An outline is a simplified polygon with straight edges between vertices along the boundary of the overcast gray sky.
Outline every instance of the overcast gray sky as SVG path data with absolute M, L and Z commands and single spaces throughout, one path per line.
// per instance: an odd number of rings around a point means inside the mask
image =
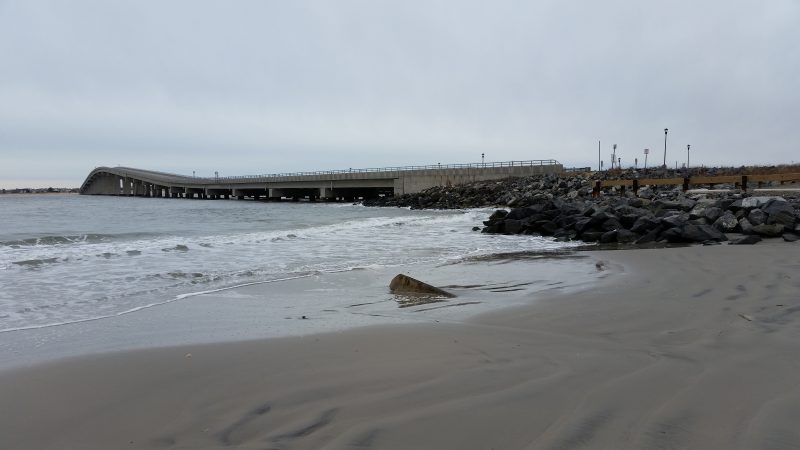
M 614 142 L 625 166 L 650 147 L 649 165 L 663 160 L 664 128 L 669 127 L 667 163 L 685 162 L 687 143 L 692 145 L 691 164 L 768 164 L 800 161 L 800 2 L 795 0 L 589 1 L 350 0 L 290 1 L 83 1 L 0 0 L 0 187 L 77 186 L 95 165 L 120 165 L 197 175 L 229 175 L 422 164 L 479 162 L 482 152 L 488 161 L 554 158 L 569 166 L 596 166 L 598 139 L 606 165 Z

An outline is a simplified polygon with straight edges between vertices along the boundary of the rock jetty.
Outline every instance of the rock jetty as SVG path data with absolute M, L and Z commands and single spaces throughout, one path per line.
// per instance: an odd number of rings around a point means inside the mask
M 680 186 L 642 187 L 636 192 L 608 189 L 593 199 L 592 187 L 599 174 L 576 174 L 572 175 L 546 175 L 497 181 L 486 181 L 451 187 L 435 187 L 420 193 L 378 199 L 365 202 L 366 206 L 397 206 L 418 209 L 454 209 L 502 206 L 487 218 L 481 231 L 485 233 L 520 234 L 551 236 L 559 240 L 640 245 L 659 243 L 719 243 L 731 239 L 731 244 L 753 244 L 764 238 L 781 238 L 792 243 L 800 237 L 800 193 L 788 191 L 769 196 L 742 192 L 733 186 L 718 186 L 726 189 L 684 193 Z

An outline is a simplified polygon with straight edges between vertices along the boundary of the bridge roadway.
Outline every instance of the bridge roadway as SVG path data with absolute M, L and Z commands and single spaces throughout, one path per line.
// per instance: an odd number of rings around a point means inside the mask
M 401 195 L 407 193 L 415 193 L 434 186 L 457 185 L 475 181 L 491 180 L 540 174 L 563 172 L 563 166 L 555 160 L 529 160 L 486 163 L 398 167 L 374 169 L 363 169 L 226 177 L 197 177 L 126 167 L 98 167 L 91 171 L 80 188 L 80 193 L 86 195 L 101 195 L 212 199 L 244 198 L 279 200 L 285 198 L 295 200 L 306 198 L 312 201 L 317 199 L 351 201 L 361 198 L 372 198 L 382 195 Z

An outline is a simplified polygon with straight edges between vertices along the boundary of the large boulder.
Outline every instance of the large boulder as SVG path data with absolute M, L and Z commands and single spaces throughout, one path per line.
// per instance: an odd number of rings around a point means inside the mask
M 684 226 L 688 221 L 688 216 L 681 214 L 678 214 L 669 216 L 661 218 L 661 225 L 667 228 L 680 227 Z
M 743 234 L 748 235 L 753 234 L 753 226 L 751 222 L 745 217 L 743 217 L 739 219 L 739 226 Z
M 741 208 L 745 209 L 749 209 L 760 208 L 765 205 L 773 201 L 777 200 L 786 202 L 784 198 L 779 196 L 756 196 L 745 198 L 741 200 Z
M 617 230 L 611 230 L 613 231 L 608 231 L 604 233 L 600 236 L 599 242 L 602 243 L 612 243 L 617 242 L 617 238 L 618 232 Z
M 730 212 L 726 212 L 726 213 L 717 219 L 712 225 L 718 230 L 725 233 L 733 232 L 738 228 L 739 223 L 734 215 Z
M 727 240 L 727 237 L 721 232 L 712 226 L 706 225 L 700 225 L 686 224 L 681 230 L 681 238 L 686 241 L 691 242 L 699 242 L 714 241 L 718 242 Z
M 793 229 L 794 225 L 797 220 L 794 209 L 788 202 L 779 200 L 773 200 L 766 205 L 762 210 L 767 216 L 766 224 L 782 224 L 789 230 Z
M 504 222 L 504 232 L 511 234 L 519 234 L 523 232 L 527 227 L 523 225 L 523 221 L 515 219 L 506 219 Z
M 761 224 L 759 225 L 753 225 L 753 232 L 756 234 L 767 237 L 781 237 L 784 231 L 784 226 L 781 224 Z
M 753 226 L 764 224 L 767 218 L 767 214 L 763 210 L 759 209 L 754 209 L 749 212 L 747 217 L 751 224 L 755 225 Z
M 542 209 L 527 207 L 525 208 L 517 208 L 513 209 L 505 215 L 505 219 L 521 220 L 531 216 L 539 212 Z
M 389 287 L 392 293 L 411 295 L 430 295 L 450 298 L 455 297 L 455 295 L 436 287 L 413 278 L 403 274 L 397 274 L 391 281 Z
M 732 245 L 752 245 L 762 240 L 761 236 L 755 235 L 749 235 L 733 240 L 728 244 Z
M 706 219 L 709 223 L 713 223 L 719 218 L 723 215 L 724 211 L 717 207 L 713 206 L 705 209 L 704 213 L 702 217 Z
M 652 216 L 640 216 L 634 223 L 631 227 L 630 230 L 634 232 L 642 234 L 659 227 L 661 220 Z
M 622 243 L 632 243 L 638 240 L 641 237 L 637 233 L 624 229 L 618 229 L 617 232 L 617 242 Z

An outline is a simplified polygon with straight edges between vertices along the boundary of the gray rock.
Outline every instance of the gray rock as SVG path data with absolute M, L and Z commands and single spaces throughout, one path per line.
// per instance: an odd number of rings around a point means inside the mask
M 637 219 L 631 227 L 630 230 L 636 233 L 646 233 L 656 228 L 660 225 L 661 220 L 652 216 L 642 216 Z
M 684 242 L 682 235 L 682 231 L 680 227 L 674 227 L 668 229 L 662 233 L 659 237 L 660 240 L 665 240 L 671 243 L 677 243 Z
M 730 241 L 729 245 L 752 245 L 762 240 L 761 236 L 755 235 L 749 235 Z
M 718 241 L 726 241 L 727 237 L 717 229 L 707 225 L 698 225 L 686 224 L 681 230 L 680 236 L 684 241 L 693 242 Z
M 799 239 L 798 235 L 791 233 L 784 233 L 782 236 L 785 242 L 795 242 Z
M 678 199 L 680 200 L 678 201 L 680 209 L 687 212 L 693 209 L 697 203 L 696 201 L 688 198 L 683 197 L 685 198 Z
M 677 227 L 681 227 L 687 223 L 688 217 L 684 215 L 674 215 L 666 217 L 661 219 L 661 224 L 668 228 Z
M 615 218 L 611 218 L 603 222 L 602 226 L 601 224 L 601 229 L 605 231 L 617 230 L 622 229 L 624 228 L 621 223 L 620 221 Z
M 708 223 L 712 223 L 716 221 L 723 214 L 723 210 L 717 207 L 712 206 L 705 209 L 704 213 L 702 217 L 706 219 Z
M 731 212 L 727 212 L 717 219 L 712 225 L 719 231 L 727 233 L 735 231 L 739 224 L 735 216 Z
M 553 222 L 548 220 L 539 221 L 534 224 L 532 228 L 541 233 L 542 235 L 547 236 L 552 235 L 559 229 L 558 225 Z
M 519 234 L 523 232 L 526 228 L 523 224 L 521 220 L 513 219 L 506 219 L 504 222 L 504 232 L 512 234 Z
M 653 202 L 653 206 L 659 209 L 668 210 L 676 210 L 681 209 L 681 203 L 677 201 L 664 200 L 660 199 Z
M 656 241 L 660 233 L 660 229 L 657 228 L 650 231 L 645 234 L 638 239 L 634 243 L 637 245 L 641 245 L 650 243 Z
M 524 219 L 533 215 L 537 213 L 536 208 L 527 207 L 525 208 L 517 208 L 513 209 L 505 215 L 505 219 L 510 219 L 519 220 Z
M 784 197 L 776 196 L 755 196 L 751 197 L 745 198 L 741 200 L 741 208 L 748 209 L 759 208 L 764 205 L 765 205 L 771 201 L 776 200 L 785 201 Z
M 745 217 L 743 217 L 739 219 L 738 223 L 742 233 L 747 235 L 752 234 L 753 234 L 753 226 L 749 220 Z
M 603 232 L 593 231 L 588 231 L 581 234 L 580 237 L 581 240 L 587 242 L 597 242 L 601 237 L 604 233 Z
M 638 234 L 628 230 L 623 229 L 619 229 L 617 232 L 617 242 L 622 243 L 632 243 L 638 240 L 640 237 Z
M 767 218 L 767 214 L 759 209 L 752 209 L 748 215 L 748 219 L 754 226 L 764 224 Z
M 613 231 L 608 231 L 604 233 L 600 236 L 599 242 L 602 243 L 610 243 L 617 242 L 617 237 L 618 233 L 617 230 L 611 230 Z
M 788 202 L 784 201 L 775 200 L 768 203 L 762 210 L 768 216 L 766 222 L 768 224 L 774 224 L 778 223 L 783 225 L 790 230 L 794 227 L 796 221 L 795 210 Z
M 770 237 L 778 237 L 782 235 L 784 231 L 784 226 L 780 224 L 761 224 L 759 225 L 753 225 L 753 233 L 763 236 Z

